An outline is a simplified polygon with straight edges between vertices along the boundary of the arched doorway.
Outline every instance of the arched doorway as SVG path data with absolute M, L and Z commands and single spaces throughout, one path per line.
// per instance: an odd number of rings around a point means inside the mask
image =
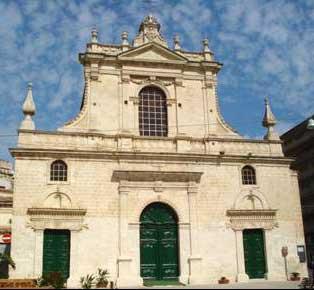
M 141 277 L 145 280 L 154 280 L 158 281 L 167 280 L 178 280 L 179 273 L 178 240 L 178 219 L 174 210 L 166 204 L 160 203 L 152 203 L 144 209 L 141 215 L 140 222 L 141 222 L 140 231 L 140 251 L 141 273 Z

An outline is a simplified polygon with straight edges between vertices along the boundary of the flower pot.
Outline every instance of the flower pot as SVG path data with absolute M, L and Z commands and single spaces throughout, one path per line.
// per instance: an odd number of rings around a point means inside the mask
M 108 281 L 104 281 L 106 282 L 99 282 L 96 284 L 96 288 L 107 288 L 108 284 Z
M 298 276 L 296 277 L 292 276 L 294 277 L 290 277 L 290 281 L 300 281 L 300 277 Z
M 229 282 L 229 280 L 225 278 L 220 278 L 222 279 L 218 280 L 218 283 L 221 284 L 228 284 Z

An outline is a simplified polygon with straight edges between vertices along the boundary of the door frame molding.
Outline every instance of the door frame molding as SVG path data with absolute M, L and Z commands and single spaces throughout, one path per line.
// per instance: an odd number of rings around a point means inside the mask
M 119 256 L 117 260 L 118 271 L 117 282 L 117 286 L 120 287 L 131 285 L 143 285 L 143 280 L 140 276 L 140 249 L 139 245 L 140 231 L 140 216 L 144 208 L 149 204 L 153 202 L 159 202 L 166 203 L 176 211 L 179 221 L 179 253 L 180 273 L 179 282 L 186 284 L 200 284 L 205 282 L 202 273 L 202 259 L 200 256 L 200 249 L 198 240 L 199 236 L 198 211 L 198 203 L 197 198 L 199 190 L 199 185 L 202 172 L 179 172 L 147 171 L 146 173 L 135 171 L 114 171 L 112 179 L 120 184 L 118 186 L 119 198 Z M 183 196 L 179 204 L 174 205 L 169 197 L 173 191 Z M 136 203 L 130 208 L 127 203 L 136 196 L 139 201 L 138 195 L 141 194 L 140 203 Z M 144 191 L 146 195 L 141 195 Z
M 264 249 L 266 268 L 265 279 L 267 279 L 273 275 L 274 275 L 270 261 L 272 260 L 270 256 L 272 243 L 271 244 L 272 234 L 272 230 L 278 226 L 277 217 L 277 210 L 269 209 L 259 209 L 255 210 L 251 209 L 232 209 L 227 211 L 226 215 L 229 217 L 229 222 L 227 223 L 227 227 L 232 229 L 235 233 L 235 238 L 237 271 L 236 282 L 247 282 L 249 278 L 245 271 L 244 251 L 243 240 L 243 230 L 248 229 L 262 229 L 264 233 L 264 243 L 265 251 Z

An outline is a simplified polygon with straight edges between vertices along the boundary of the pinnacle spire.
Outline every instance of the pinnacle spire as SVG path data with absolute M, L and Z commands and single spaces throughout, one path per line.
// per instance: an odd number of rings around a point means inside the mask
M 210 61 L 214 60 L 213 59 L 213 54 L 209 47 L 209 41 L 206 37 L 202 42 L 203 42 L 203 52 L 205 60 Z
M 121 34 L 122 46 L 122 50 L 125 51 L 129 49 L 128 33 L 129 32 L 123 31 Z
M 28 85 L 28 89 L 27 94 L 24 101 L 22 109 L 25 117 L 21 124 L 20 129 L 33 130 L 35 129 L 35 125 L 32 119 L 32 116 L 35 115 L 36 109 L 36 107 L 33 99 L 32 90 L 32 83 L 29 83 Z
M 174 50 L 181 50 L 180 39 L 179 35 L 177 34 L 176 33 L 173 39 L 174 41 Z
M 267 132 L 265 136 L 264 137 L 265 140 L 279 140 L 279 136 L 277 132 L 276 131 L 275 132 L 273 127 L 275 126 L 277 122 L 275 117 L 271 109 L 269 102 L 269 98 L 267 96 L 265 99 L 265 111 L 263 119 L 262 124 L 266 129 L 267 127 Z
M 98 32 L 96 27 L 95 25 L 92 29 L 91 34 L 91 43 L 98 43 Z

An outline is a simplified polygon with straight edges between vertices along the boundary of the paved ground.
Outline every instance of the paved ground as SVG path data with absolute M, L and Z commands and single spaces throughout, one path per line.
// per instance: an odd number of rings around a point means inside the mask
M 172 289 L 226 289 L 299 289 L 298 284 L 299 286 L 300 282 L 271 282 L 263 281 L 253 282 L 251 281 L 247 283 L 233 283 L 225 285 L 214 284 L 210 285 L 194 286 L 183 286 L 179 287 L 169 286 L 158 287 L 158 286 L 153 287 L 131 288 L 129 289 L 165 289 L 163 288 Z

